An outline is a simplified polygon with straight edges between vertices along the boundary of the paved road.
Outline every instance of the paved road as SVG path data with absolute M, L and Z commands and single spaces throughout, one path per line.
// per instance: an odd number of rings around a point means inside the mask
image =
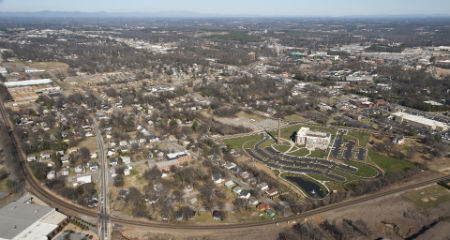
M 99 200 L 100 198 L 99 207 L 99 212 L 98 216 L 99 220 L 98 231 L 100 240 L 106 240 L 110 239 L 110 232 L 111 232 L 109 227 L 110 223 L 109 214 L 109 192 L 108 187 L 109 183 L 109 179 L 108 162 L 106 161 L 104 144 L 102 136 L 95 118 L 92 118 L 93 122 L 93 125 L 99 149 L 100 171 L 100 189 Z

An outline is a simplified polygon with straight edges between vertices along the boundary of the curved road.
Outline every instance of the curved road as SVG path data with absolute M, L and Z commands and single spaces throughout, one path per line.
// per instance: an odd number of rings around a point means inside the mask
M 137 227 L 146 227 L 164 229 L 168 229 L 205 230 L 233 229 L 255 227 L 281 223 L 311 216 L 372 200 L 382 197 L 412 189 L 429 185 L 444 180 L 450 180 L 450 176 L 443 176 L 404 186 L 391 190 L 383 191 L 334 204 L 332 204 L 302 213 L 297 215 L 256 222 L 229 224 L 207 225 L 200 225 L 178 224 L 151 222 L 139 220 L 126 219 L 115 216 L 109 217 L 112 223 L 127 225 Z M 52 192 L 40 184 L 32 174 L 29 168 L 25 162 L 25 157 L 17 138 L 13 131 L 8 131 L 13 144 L 16 148 L 15 158 L 21 165 L 23 170 L 23 174 L 28 185 L 30 191 L 43 201 L 69 215 L 83 215 L 95 218 L 98 218 L 98 212 L 78 205 L 63 199 Z M 12 130 L 12 125 L 8 118 L 2 102 L 0 102 L 0 113 Z

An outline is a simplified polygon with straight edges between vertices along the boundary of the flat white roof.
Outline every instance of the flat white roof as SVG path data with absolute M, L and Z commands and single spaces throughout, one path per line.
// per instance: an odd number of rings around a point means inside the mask
M 178 152 L 176 153 L 171 153 L 167 154 L 167 158 L 170 159 L 178 158 L 180 156 L 184 156 L 189 154 L 186 152 Z
M 3 83 L 5 87 L 9 88 L 16 87 L 31 86 L 35 85 L 39 85 L 50 84 L 54 82 L 50 79 L 36 79 L 38 80 L 33 80 L 15 81 L 5 82 Z
M 418 123 L 432 127 L 437 127 L 441 128 L 445 130 L 449 128 L 449 127 L 447 124 L 427 118 L 422 116 L 410 114 L 403 112 L 396 112 L 392 114 L 395 116 L 400 117 L 409 121 L 415 122 Z

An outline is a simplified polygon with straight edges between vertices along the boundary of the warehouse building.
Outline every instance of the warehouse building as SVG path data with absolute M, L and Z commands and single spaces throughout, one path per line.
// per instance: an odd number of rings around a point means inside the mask
M 403 112 L 396 112 L 391 115 L 396 118 L 395 119 L 395 120 L 401 122 L 406 122 L 412 125 L 414 125 L 420 127 L 424 127 L 432 130 L 441 131 L 446 131 L 449 129 L 449 125 L 445 124 L 445 123 L 433 120 L 422 116 L 410 114 Z
M 67 216 L 57 212 L 55 208 L 36 204 L 33 203 L 33 198 L 29 195 L 25 195 L 25 196 L 0 208 L 0 240 L 16 240 L 23 239 L 44 240 L 48 239 L 58 231 L 59 226 L 64 225 L 67 221 Z
M 8 90 L 10 94 L 14 101 L 14 105 L 20 105 L 27 104 L 33 102 L 37 100 L 40 94 L 46 94 L 55 93 L 60 91 L 60 87 L 54 84 L 54 82 L 50 79 L 39 79 L 35 80 L 13 81 L 2 83 Z

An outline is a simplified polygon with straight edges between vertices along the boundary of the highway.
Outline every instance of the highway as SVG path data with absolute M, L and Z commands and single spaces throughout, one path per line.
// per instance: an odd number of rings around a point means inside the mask
M 98 234 L 100 240 L 106 240 L 110 239 L 110 232 L 109 227 L 110 223 L 109 218 L 109 189 L 108 191 L 109 181 L 108 162 L 106 161 L 104 144 L 102 136 L 97 123 L 94 117 L 92 117 L 93 125 L 95 133 L 99 151 L 100 169 L 100 179 L 99 210 L 98 219 L 99 217 Z
M 287 222 L 313 216 L 351 206 L 369 201 L 421 187 L 427 186 L 445 180 L 450 180 L 450 176 L 446 175 L 426 180 L 416 183 L 410 183 L 394 189 L 385 190 L 333 204 L 328 205 L 304 212 L 300 214 L 286 217 L 282 217 L 271 220 L 252 222 L 229 224 L 217 224 L 213 225 L 207 224 L 178 224 L 146 221 L 130 219 L 114 216 L 110 216 L 107 214 L 103 216 L 112 223 L 135 227 L 146 227 L 156 229 L 168 230 L 173 229 L 198 231 L 205 230 L 221 230 L 258 227 Z M 70 216 L 86 216 L 98 218 L 100 214 L 97 211 L 80 206 L 55 194 L 41 184 L 32 174 L 31 170 L 25 162 L 26 160 L 25 155 L 14 132 L 10 131 L 9 135 L 12 143 L 16 149 L 14 158 L 21 164 L 28 190 L 37 197 L 51 206 L 56 208 L 60 211 Z M 9 120 L 3 104 L 0 100 L 0 112 L 3 118 L 9 125 L 11 129 L 13 126 Z M 107 207 L 102 213 L 107 212 Z M 104 230 L 109 228 L 103 226 Z

